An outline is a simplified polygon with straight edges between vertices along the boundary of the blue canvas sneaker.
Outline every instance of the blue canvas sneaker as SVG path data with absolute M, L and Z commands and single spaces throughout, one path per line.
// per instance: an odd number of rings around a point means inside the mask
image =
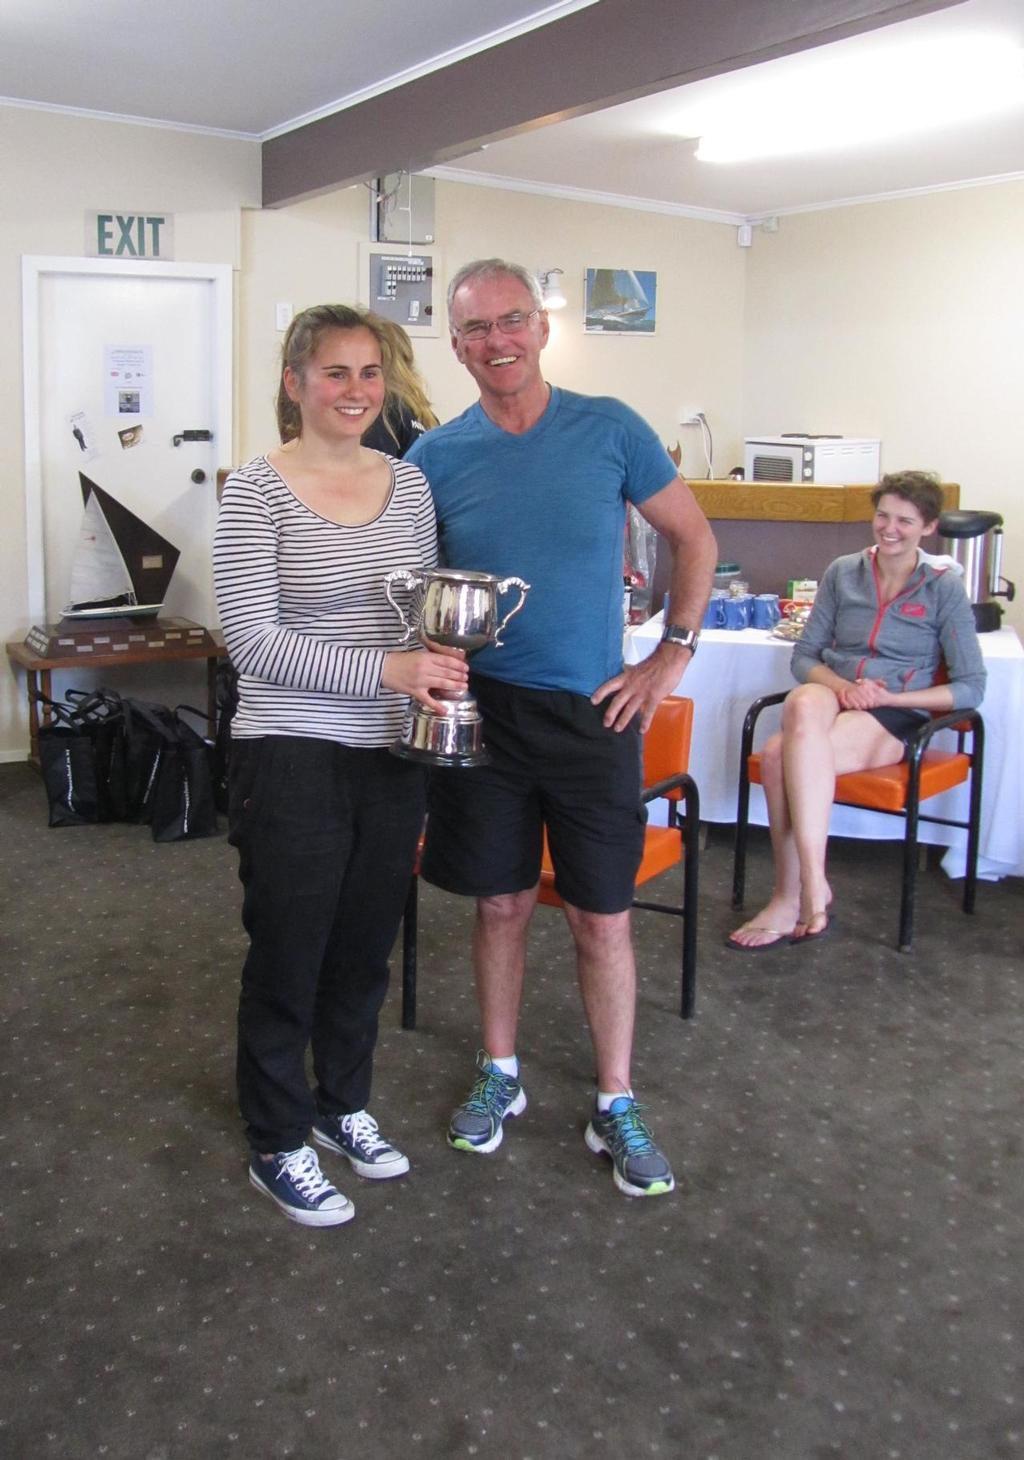
M 527 1106 L 526 1095 L 518 1079 L 504 1074 L 494 1067 L 486 1051 L 480 1050 L 477 1055 L 478 1074 L 469 1097 L 452 1115 L 447 1138 L 450 1145 L 457 1149 L 489 1154 L 500 1145 L 503 1135 L 503 1121 L 509 1116 L 519 1116 Z
M 346 1115 L 320 1115 L 314 1122 L 312 1132 L 314 1140 L 320 1145 L 346 1157 L 358 1175 L 371 1179 L 384 1179 L 401 1176 L 410 1170 L 409 1159 L 380 1136 L 377 1122 L 364 1110 Z
M 670 1193 L 676 1185 L 669 1163 L 657 1146 L 632 1096 L 622 1096 L 615 1099 L 607 1112 L 595 1112 L 585 1131 L 585 1141 L 591 1152 L 608 1154 L 613 1161 L 613 1179 L 618 1189 L 631 1196 L 651 1196 Z
M 276 1153 L 270 1161 L 264 1161 L 257 1152 L 252 1155 L 249 1168 L 249 1180 L 257 1190 L 270 1197 L 289 1219 L 303 1225 L 321 1227 L 339 1225 L 352 1219 L 355 1213 L 353 1204 L 332 1185 L 321 1173 L 315 1151 L 306 1144 L 293 1151 Z

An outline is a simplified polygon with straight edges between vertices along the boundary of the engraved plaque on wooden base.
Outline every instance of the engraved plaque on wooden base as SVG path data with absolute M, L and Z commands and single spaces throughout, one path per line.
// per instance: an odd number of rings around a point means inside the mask
M 207 628 L 184 618 L 132 618 L 119 617 L 107 619 L 63 619 L 59 623 L 32 626 L 25 640 L 26 647 L 43 658 L 82 658 L 126 652 L 142 656 L 151 651 L 155 653 L 177 648 L 205 649 L 211 654 L 217 652 L 217 645 Z

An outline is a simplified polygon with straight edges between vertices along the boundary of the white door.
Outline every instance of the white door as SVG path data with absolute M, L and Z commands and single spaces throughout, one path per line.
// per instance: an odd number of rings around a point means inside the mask
M 210 556 L 216 513 L 216 472 L 220 465 L 232 465 L 232 272 L 230 267 L 31 257 L 23 261 L 25 377 L 26 499 L 30 615 L 33 623 L 58 623 L 69 598 L 72 559 L 79 539 L 83 507 L 80 472 L 110 494 L 179 549 L 180 554 L 161 615 L 184 617 L 209 627 L 216 625 Z M 201 691 L 202 666 L 154 667 L 144 672 L 102 673 L 106 681 L 150 698 L 196 697 Z M 76 673 L 59 686 L 96 679 Z M 185 440 L 193 432 L 209 433 L 209 440 Z
M 231 402 L 230 267 L 193 269 L 185 265 L 120 265 L 114 260 L 27 260 L 26 280 L 35 279 L 35 309 L 26 288 L 26 458 L 32 465 L 34 433 L 37 470 L 27 474 L 31 611 L 35 621 L 58 622 L 68 601 L 72 557 L 77 545 L 83 505 L 80 472 L 113 496 L 178 548 L 181 554 L 165 600 L 163 614 L 183 616 L 208 625 L 215 621 L 209 549 L 216 515 L 217 465 L 231 465 Z M 188 432 L 209 432 L 209 441 L 183 439 Z

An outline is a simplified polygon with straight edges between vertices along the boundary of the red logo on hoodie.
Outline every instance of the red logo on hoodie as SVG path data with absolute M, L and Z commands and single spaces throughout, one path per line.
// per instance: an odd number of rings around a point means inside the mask
M 926 614 L 926 610 L 924 604 L 907 602 L 900 606 L 900 613 L 903 615 L 918 618 L 923 618 Z

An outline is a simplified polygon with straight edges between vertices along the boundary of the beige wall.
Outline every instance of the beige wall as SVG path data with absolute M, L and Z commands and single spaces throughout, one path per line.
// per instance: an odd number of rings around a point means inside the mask
M 740 399 L 744 257 L 729 226 L 438 181 L 436 220 L 442 281 L 471 258 L 499 254 L 533 267 L 562 267 L 569 307 L 552 317 L 552 335 L 544 359 L 550 380 L 588 393 L 614 394 L 642 412 L 667 444 L 682 440 L 685 469 L 703 476 L 705 469 L 697 431 L 678 427 L 678 409 L 686 404 L 705 409 L 715 430 L 715 465 L 726 471 L 740 459 Z M 369 204 L 365 188 L 355 188 L 281 210 L 245 213 L 242 228 L 242 449 L 247 453 L 264 449 L 273 438 L 274 359 L 281 339 L 274 326 L 274 302 L 291 302 L 296 309 L 330 298 L 352 299 L 358 288 L 358 243 L 367 239 Z M 587 266 L 657 270 L 659 331 L 651 338 L 585 336 L 582 327 L 583 275 Z M 444 329 L 437 338 L 417 338 L 415 350 L 440 418 L 450 418 L 476 398 L 471 379 L 454 359 Z
M 175 214 L 175 255 L 181 261 L 239 264 L 239 207 L 258 202 L 260 181 L 258 144 L 114 122 L 96 121 L 0 105 L 0 332 L 8 345 L 0 358 L 0 628 L 4 641 L 23 637 L 28 628 L 27 583 L 23 479 L 21 261 L 23 255 L 79 256 L 84 249 L 85 212 L 107 208 L 167 212 Z M 24 756 L 27 743 L 23 679 L 15 680 L 5 661 L 0 668 L 0 759 Z
M 326 301 L 349 302 L 357 298 L 358 242 L 368 238 L 369 205 L 367 191 L 359 186 L 279 210 L 245 210 L 241 217 L 241 265 L 238 331 L 241 343 L 237 387 L 240 414 L 239 463 L 268 448 L 277 440 L 274 412 L 282 334 L 276 329 L 275 304 L 288 302 L 295 311 Z
M 883 471 L 921 466 L 962 484 L 961 505 L 1000 511 L 1006 522 L 1005 568 L 1020 581 L 1021 599 L 1007 609 L 1007 621 L 1024 629 L 1024 515 L 1020 509 L 1022 470 L 1018 437 L 1024 402 L 1024 185 L 1018 181 L 781 218 L 775 235 L 756 231 L 746 274 L 743 419 L 746 433 L 786 430 L 832 431 L 881 438 Z

